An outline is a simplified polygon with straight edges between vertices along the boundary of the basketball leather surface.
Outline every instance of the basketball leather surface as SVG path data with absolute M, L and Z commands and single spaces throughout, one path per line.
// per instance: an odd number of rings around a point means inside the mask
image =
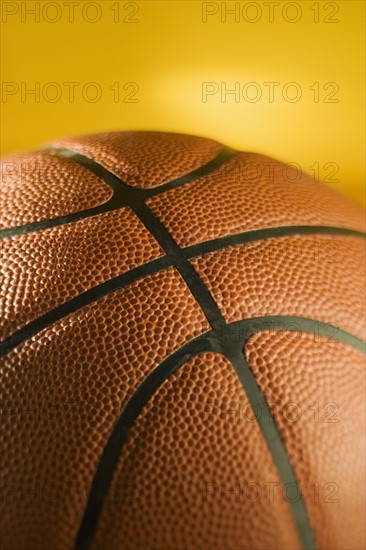
M 295 168 L 259 154 L 235 151 L 207 138 L 157 132 L 114 132 L 60 140 L 40 151 L 10 155 L 2 162 L 2 264 L 1 383 L 3 410 L 1 428 L 1 549 L 6 550 L 162 550 L 363 549 L 365 544 L 365 402 L 364 398 L 365 278 L 364 212 L 331 189 Z

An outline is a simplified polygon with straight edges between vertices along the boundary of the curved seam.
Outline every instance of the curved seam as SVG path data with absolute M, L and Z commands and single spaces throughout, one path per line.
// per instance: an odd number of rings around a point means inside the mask
M 253 393 L 259 394 L 261 405 L 266 409 L 268 419 L 273 418 L 268 405 L 251 372 L 242 373 L 242 368 L 251 370 L 242 352 L 242 359 L 238 362 L 230 351 L 232 345 L 236 343 L 243 349 L 248 339 L 256 333 L 269 330 L 269 325 L 274 330 L 289 330 L 294 331 L 303 330 L 308 333 L 314 333 L 314 324 L 318 324 L 317 333 L 329 338 L 329 330 L 334 327 L 326 323 L 320 323 L 310 318 L 293 316 L 269 316 L 242 320 L 227 324 L 218 334 L 212 331 L 200 335 L 177 350 L 156 367 L 137 388 L 125 405 L 107 441 L 98 464 L 91 487 L 87 505 L 79 531 L 75 548 L 79 550 L 89 550 L 98 521 L 113 478 L 114 472 L 130 430 L 145 405 L 166 380 L 184 364 L 198 354 L 209 352 L 219 353 L 224 356 L 232 363 L 249 401 L 253 403 Z M 274 420 L 268 424 L 263 422 L 260 426 L 282 483 L 287 482 L 298 484 L 277 429 L 273 433 Z M 294 511 L 288 503 L 302 538 L 303 548 L 316 548 L 311 533 L 311 528 L 304 503 L 296 504 Z M 358 339 L 346 331 L 340 330 L 338 340 L 360 350 Z M 236 332 L 237 326 L 246 328 L 245 335 Z M 362 349 L 366 353 L 365 344 Z M 283 460 L 285 467 L 280 465 Z
M 174 267 L 174 260 L 169 255 L 157 258 L 89 289 L 40 316 L 6 338 L 0 344 L 0 357 L 24 341 L 40 332 L 44 329 L 78 309 L 93 302 L 106 295 L 140 280 L 147 275 L 151 275 L 165 268 Z M 280 236 L 297 234 L 299 228 L 295 226 L 289 226 L 282 228 L 270 228 L 263 230 L 255 230 L 213 240 L 181 249 L 186 258 L 190 259 L 221 250 L 228 247 L 255 241 L 259 241 Z M 365 238 L 364 233 L 354 235 L 354 230 L 344 230 L 340 228 L 326 227 L 323 232 L 331 234 L 339 230 L 341 234 Z M 301 226 L 306 234 L 316 234 L 320 231 L 318 226 Z M 276 232 L 281 229 L 281 235 Z
M 209 352 L 220 353 L 232 362 L 232 355 L 229 350 L 233 344 L 239 345 L 243 348 L 250 337 L 256 333 L 269 330 L 269 325 L 274 330 L 289 330 L 294 331 L 303 330 L 309 333 L 315 333 L 314 324 L 318 325 L 316 333 L 329 337 L 329 330 L 334 326 L 309 318 L 293 316 L 268 316 L 248 319 L 227 324 L 218 334 L 213 331 L 203 334 L 178 349 L 155 368 L 138 387 L 126 404 L 114 426 L 102 453 L 92 484 L 87 506 L 78 534 L 75 549 L 80 550 L 89 550 L 97 525 L 98 519 L 102 511 L 104 501 L 107 496 L 123 446 L 135 421 L 145 405 L 166 380 L 186 362 L 201 353 Z M 261 429 L 278 472 L 278 460 L 284 458 L 286 469 L 286 480 L 297 484 L 295 475 L 281 441 L 277 451 L 279 434 L 275 434 L 277 443 L 273 443 L 273 427 L 269 435 L 267 424 L 262 424 Z M 300 504 L 295 507 L 295 522 L 302 535 L 303 548 L 315 548 L 305 506 Z M 248 398 L 252 403 L 253 389 L 259 394 L 262 404 L 268 411 L 267 418 L 273 418 L 268 405 L 253 376 L 249 377 L 250 389 L 241 372 L 242 367 L 250 369 L 242 352 L 246 367 L 241 363 L 233 366 Z M 338 340 L 359 350 L 361 341 L 346 331 L 340 330 Z M 239 331 L 239 339 L 236 327 L 247 328 L 243 336 Z M 277 462 L 274 457 L 270 445 L 275 446 Z M 365 343 L 362 350 L 366 353 Z M 283 478 L 279 473 L 281 483 Z
M 171 266 L 168 256 L 163 256 L 132 269 L 120 275 L 106 281 L 74 297 L 33 320 L 3 340 L 0 345 L 0 357 L 8 353 L 20 344 L 44 330 L 58 321 L 63 319 L 74 312 L 102 298 L 108 294 L 115 292 L 148 276 L 156 273 Z
M 123 192 L 118 178 L 111 173 L 105 172 L 102 177 L 98 175 L 113 191 L 111 197 L 105 202 L 87 209 L 62 216 L 46 220 L 38 221 L 23 225 L 7 228 L 0 230 L 0 238 L 4 238 L 32 233 L 75 222 L 95 216 L 101 213 L 105 213 L 128 206 L 124 201 Z M 91 171 L 89 167 L 87 171 Z
M 123 446 L 127 439 L 130 428 L 147 402 L 170 375 L 174 373 L 178 368 L 191 358 L 206 350 L 205 342 L 209 343 L 209 337 L 207 333 L 199 336 L 184 345 L 174 352 L 156 367 L 144 380 L 138 387 L 125 405 L 112 430 L 98 462 L 82 521 L 78 532 L 75 547 L 79 550 L 89 549 L 97 527 L 97 523 L 103 508 Z
M 0 346 L 0 357 L 17 345 L 76 310 L 110 293 L 120 289 L 164 268 L 174 267 L 174 263 L 169 256 L 158 258 L 132 269 L 128 272 L 117 276 L 107 281 L 89 289 L 35 319 L 5 339 Z M 252 241 L 259 241 L 278 236 L 270 228 L 265 230 L 256 230 L 206 242 L 199 245 L 194 245 L 182 250 L 188 258 L 193 258 L 217 251 L 232 246 Z M 287 226 L 286 231 L 281 231 L 281 236 L 297 234 L 297 227 Z M 306 233 L 313 234 L 308 228 L 312 230 L 314 226 L 304 226 Z M 353 230 L 347 230 L 351 236 L 364 236 L 364 234 L 354 235 Z M 338 230 L 339 228 L 328 227 L 330 235 L 333 229 Z M 64 314 L 58 313 L 61 308 Z M 315 228 L 315 235 L 319 229 Z M 277 230 L 283 228 L 272 228 Z
M 244 326 L 245 330 L 242 340 L 246 343 L 251 336 L 259 332 L 275 330 L 282 330 L 286 331 L 311 333 L 328 338 L 329 340 L 338 341 L 366 354 L 366 341 L 341 328 L 319 320 L 308 317 L 288 315 L 270 315 L 264 316 L 254 317 L 238 321 L 231 322 L 226 325 L 233 328 L 233 332 L 235 336 L 236 327 L 240 327 Z M 239 331 L 239 337 L 243 334 Z M 334 333 L 335 329 L 336 335 Z
M 241 152 L 229 147 L 223 146 L 219 153 L 206 163 L 196 168 L 189 172 L 171 180 L 157 185 L 153 187 L 146 188 L 134 186 L 129 184 L 110 170 L 106 168 L 99 162 L 86 154 L 71 148 L 56 147 L 47 149 L 47 150 L 73 160 L 93 171 L 93 166 L 98 166 L 121 181 L 129 188 L 139 194 L 144 199 L 158 195 L 168 190 L 179 187 L 192 182 L 202 177 L 206 176 L 231 160 L 235 156 Z M 103 171 L 99 169 L 98 173 L 93 172 L 103 179 Z
M 190 263 L 186 254 L 177 244 L 170 233 L 144 202 L 146 195 L 141 191 L 131 187 L 108 171 L 104 167 L 88 158 L 68 150 L 66 154 L 76 162 L 85 166 L 94 173 L 104 175 L 103 179 L 113 177 L 113 181 L 117 180 L 123 192 L 123 199 L 126 203 L 125 206 L 129 206 L 162 247 L 170 261 L 174 260 L 174 265 L 183 278 L 197 303 L 201 308 L 216 334 L 216 340 L 220 341 L 218 334 L 225 335 L 230 340 L 227 331 L 228 324 L 226 323 L 216 302 L 198 274 Z M 219 345 L 224 348 L 226 357 L 231 360 L 239 378 L 248 396 L 253 394 L 265 402 L 265 398 L 256 383 L 253 375 L 250 376 L 250 369 L 244 369 L 245 377 L 241 368 L 246 363 L 244 354 L 238 352 L 237 344 L 231 341 L 234 348 L 230 349 L 222 340 Z M 266 430 L 265 435 L 268 447 L 281 479 L 284 474 L 291 477 L 293 473 L 285 450 L 277 432 L 275 444 Z M 313 548 L 311 527 L 306 514 L 305 506 L 302 502 L 301 514 L 293 512 L 295 523 L 304 548 Z M 224 239 L 218 241 L 225 246 L 228 241 Z M 80 545 L 86 539 L 84 533 Z M 95 530 L 96 524 L 95 520 L 92 525 Z M 83 517 L 88 520 L 89 514 Z M 103 490 L 108 490 L 105 486 Z
M 280 238 L 286 236 L 324 234 L 346 236 L 360 238 L 366 238 L 366 233 L 356 230 L 332 226 L 315 226 L 307 225 L 295 226 L 277 226 L 240 232 L 232 235 L 224 236 L 200 243 L 187 246 L 183 250 L 187 258 L 193 258 L 233 246 L 244 244 L 249 242 L 265 240 L 271 238 Z
M 81 220 L 128 206 L 124 199 L 121 183 L 132 191 L 141 198 L 150 198 L 170 189 L 173 189 L 192 182 L 201 177 L 204 177 L 218 169 L 231 159 L 238 152 L 225 146 L 217 156 L 204 165 L 178 178 L 151 189 L 134 188 L 123 181 L 114 174 L 89 158 L 75 151 L 69 149 L 55 148 L 46 149 L 46 151 L 51 151 L 70 159 L 82 166 L 102 180 L 113 190 L 112 196 L 105 202 L 87 209 L 46 220 L 42 220 L 0 230 L 0 239 L 23 235 L 77 222 Z
M 302 494 L 299 489 L 299 485 L 285 447 L 267 402 L 246 360 L 243 351 L 234 347 L 226 356 L 230 361 L 247 396 L 251 407 L 258 423 L 280 480 L 283 487 L 285 487 L 289 484 L 296 487 L 297 494 L 300 497 L 294 501 L 287 501 L 290 512 L 293 520 L 303 549 L 315 549 L 315 542 L 310 521 Z M 257 410 L 264 414 L 256 414 Z

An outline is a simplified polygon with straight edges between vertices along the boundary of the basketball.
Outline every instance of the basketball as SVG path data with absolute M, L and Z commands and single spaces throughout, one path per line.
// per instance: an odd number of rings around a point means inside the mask
M 365 218 L 363 210 L 292 163 L 288 164 L 255 152 L 241 152 L 204 137 L 152 131 L 102 133 L 57 140 L 34 152 L 10 154 L 2 160 L 2 258 L 1 389 L 2 396 L 1 449 L 1 550 L 343 550 L 365 549 Z

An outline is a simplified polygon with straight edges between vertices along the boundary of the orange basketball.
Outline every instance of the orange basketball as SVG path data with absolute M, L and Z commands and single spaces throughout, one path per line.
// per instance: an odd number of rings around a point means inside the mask
M 1 460 L 2 550 L 161 550 L 364 549 L 364 535 L 364 448 L 365 256 L 363 212 L 328 187 L 291 166 L 255 153 L 238 152 L 206 138 L 157 132 L 115 132 L 61 140 L 40 151 L 9 156 L 2 161 L 2 199 L 3 299 L 1 359 L 3 415 Z

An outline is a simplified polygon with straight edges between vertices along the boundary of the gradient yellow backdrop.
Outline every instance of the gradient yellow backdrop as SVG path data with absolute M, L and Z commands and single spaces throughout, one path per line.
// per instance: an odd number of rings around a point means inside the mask
M 359 203 L 364 203 L 365 132 L 364 75 L 365 5 L 363 1 L 236 2 L 162 1 L 120 2 L 105 0 L 97 2 L 75 1 L 6 2 L 2 3 L 2 48 L 1 153 L 30 149 L 57 137 L 108 130 L 147 129 L 192 133 L 213 138 L 240 149 L 262 152 L 288 162 L 295 162 L 305 171 L 315 174 Z M 273 98 L 269 94 L 271 82 L 275 82 Z M 224 93 L 235 88 L 237 95 Z

